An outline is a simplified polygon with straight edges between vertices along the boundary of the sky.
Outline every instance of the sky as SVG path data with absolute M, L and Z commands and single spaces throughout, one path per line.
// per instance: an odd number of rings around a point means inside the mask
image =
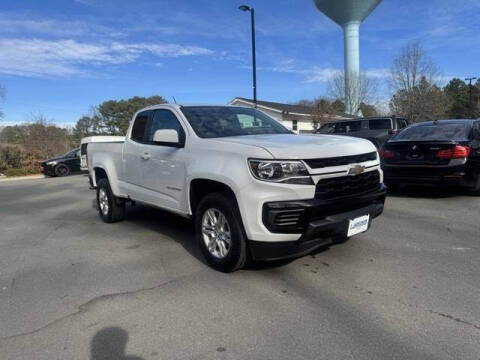
M 110 99 L 123 99 L 135 96 L 161 95 L 171 102 L 190 103 L 225 104 L 237 96 L 251 97 L 251 39 L 249 13 L 238 11 L 241 0 L 2 0 L 0 4 L 0 84 L 5 90 L 4 100 L 0 99 L 0 109 L 4 114 L 0 125 L 32 121 L 41 114 L 51 121 L 65 126 L 72 125 L 83 115 L 91 112 L 92 107 Z M 341 28 L 318 11 L 310 0 L 242 0 L 255 8 L 257 36 L 258 99 L 271 101 L 292 102 L 326 95 L 328 84 L 334 74 L 343 68 L 343 37 Z M 386 83 L 393 58 L 406 43 L 420 41 L 441 72 L 444 83 L 453 77 L 480 76 L 480 0 L 384 0 L 361 26 L 361 70 L 382 84 Z M 384 85 L 379 96 L 386 99 L 390 96 L 388 88 Z

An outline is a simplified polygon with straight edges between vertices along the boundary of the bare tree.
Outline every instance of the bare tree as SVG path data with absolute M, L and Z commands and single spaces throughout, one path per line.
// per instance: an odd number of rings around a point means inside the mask
M 435 64 L 418 41 L 402 47 L 394 59 L 391 69 L 391 75 L 390 84 L 394 94 L 390 103 L 390 109 L 398 115 L 406 116 L 411 122 L 416 122 L 433 118 L 439 118 L 443 116 L 445 112 L 445 100 L 443 94 L 440 90 L 438 82 L 439 72 Z
M 346 111 L 351 113 L 353 115 L 361 115 L 361 103 L 366 104 L 375 103 L 377 99 L 378 82 L 374 79 L 370 78 L 364 73 L 356 74 L 349 74 L 348 79 L 349 85 L 347 89 L 346 85 L 345 72 L 338 72 L 328 84 L 328 94 L 334 99 L 345 99 L 345 105 Z
M 316 130 L 325 123 L 330 122 L 336 118 L 337 112 L 335 108 L 329 100 L 321 98 L 314 100 L 312 106 L 312 111 L 311 116 L 313 129 Z

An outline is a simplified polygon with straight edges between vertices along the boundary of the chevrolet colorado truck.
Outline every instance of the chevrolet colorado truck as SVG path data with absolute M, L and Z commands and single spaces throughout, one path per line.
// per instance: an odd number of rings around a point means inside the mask
M 303 256 L 320 247 L 343 242 L 350 237 L 368 230 L 373 219 L 383 212 L 386 190 L 377 150 L 369 140 L 331 135 L 297 135 L 263 113 L 253 108 L 232 106 L 187 106 L 164 104 L 141 109 L 134 115 L 124 140 L 116 142 L 90 142 L 87 151 L 89 172 L 96 192 L 99 215 L 107 223 L 119 221 L 125 217 L 125 205 L 129 202 L 136 202 L 158 207 L 194 220 L 197 241 L 208 264 L 217 270 L 228 272 L 242 268 L 248 260 L 272 260 Z

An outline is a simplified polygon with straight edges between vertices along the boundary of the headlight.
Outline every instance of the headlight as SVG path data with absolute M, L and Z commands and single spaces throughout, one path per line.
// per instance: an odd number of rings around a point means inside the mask
M 249 166 L 254 177 L 259 180 L 265 181 L 285 183 L 296 184 L 303 184 L 312 185 L 313 183 L 306 167 L 301 161 L 286 161 L 264 160 L 256 160 L 252 159 L 247 162 L 249 162 Z
M 51 166 L 53 166 L 57 164 L 57 162 L 55 161 L 49 161 L 51 162 L 47 162 L 46 165 Z

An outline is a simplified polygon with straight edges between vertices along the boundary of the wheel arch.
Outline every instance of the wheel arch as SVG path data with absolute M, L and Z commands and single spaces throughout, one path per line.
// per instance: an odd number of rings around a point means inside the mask
M 231 198 L 236 202 L 237 206 L 239 206 L 237 197 L 232 187 L 228 185 L 223 182 L 206 178 L 195 178 L 190 181 L 189 188 L 188 196 L 189 204 L 189 209 L 193 217 L 195 214 L 195 210 L 202 198 L 210 193 L 219 192 L 224 194 Z

